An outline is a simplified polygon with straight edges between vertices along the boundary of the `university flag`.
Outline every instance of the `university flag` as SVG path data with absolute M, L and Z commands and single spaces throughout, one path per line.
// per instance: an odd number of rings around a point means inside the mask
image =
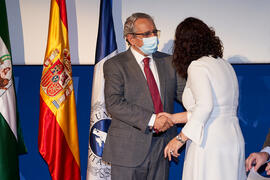
M 107 132 L 111 122 L 111 119 L 105 108 L 104 95 L 104 86 L 103 65 L 105 61 L 113 56 L 117 53 L 117 46 L 115 36 L 114 26 L 112 12 L 112 0 L 101 0 L 100 5 L 100 10 L 99 25 L 97 41 L 95 62 L 96 64 L 94 70 L 91 107 L 90 126 L 89 144 L 88 153 L 87 180 L 107 180 L 111 179 L 111 169 L 109 164 L 105 162 L 101 159 L 105 140 L 106 140 Z
M 71 63 L 68 36 L 68 27 L 65 0 L 51 0 L 51 4 L 49 28 L 46 53 L 43 65 L 43 69 L 40 86 L 40 109 L 39 128 L 38 145 L 40 154 L 46 162 L 53 180 L 77 180 L 81 179 L 80 170 L 80 162 L 78 136 L 77 128 L 76 107 L 73 87 Z
M 16 99 L 12 70 L 12 65 L 10 44 L 7 18 L 5 0 L 0 0 L 0 180 L 20 179 L 19 172 L 19 162 L 18 155 L 26 153 L 26 149 L 23 140 L 17 110 Z

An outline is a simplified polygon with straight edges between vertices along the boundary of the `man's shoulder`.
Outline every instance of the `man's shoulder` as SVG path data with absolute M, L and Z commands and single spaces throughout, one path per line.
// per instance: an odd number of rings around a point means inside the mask
M 115 64 L 116 62 L 116 64 L 121 63 L 121 61 L 125 60 L 127 57 L 127 53 L 129 52 L 125 51 L 120 53 L 119 53 L 116 55 L 107 60 L 107 61 L 103 64 L 107 66 L 111 64 Z
M 129 51 L 131 50 L 129 50 L 119 53 L 111 58 L 105 61 L 103 67 L 104 71 L 105 70 L 120 69 L 118 68 L 122 69 L 126 68 L 127 64 L 129 64 L 131 62 L 130 59 L 134 58 L 131 52 Z
M 119 53 L 116 55 L 107 60 L 105 63 L 112 63 L 116 62 L 116 63 L 124 60 L 128 58 L 129 58 L 128 55 L 130 53 L 128 49 L 127 51 L 126 51 Z
M 152 54 L 153 58 L 167 58 L 171 57 L 171 55 L 163 52 L 157 51 L 154 53 L 153 52 L 153 56 Z
M 156 52 L 152 55 L 155 60 L 158 61 L 163 62 L 161 63 L 171 64 L 172 60 L 172 55 L 162 52 L 158 51 Z
M 172 55 L 158 51 L 152 55 L 155 61 L 161 63 L 167 67 L 170 67 L 171 69 L 172 65 Z

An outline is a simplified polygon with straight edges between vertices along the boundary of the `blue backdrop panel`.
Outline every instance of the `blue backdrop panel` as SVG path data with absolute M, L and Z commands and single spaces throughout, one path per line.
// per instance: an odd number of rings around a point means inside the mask
M 25 142 L 29 153 L 20 157 L 20 170 L 21 180 L 47 180 L 51 179 L 47 166 L 41 157 L 38 151 L 38 134 L 39 112 L 39 97 L 40 99 L 39 91 L 39 87 L 42 70 L 42 66 L 13 66 L 14 69 L 15 83 L 17 95 L 17 99 L 21 123 Z M 79 143 L 81 163 L 81 168 L 82 180 L 86 178 L 86 174 L 88 150 L 89 125 L 91 94 L 93 66 L 72 66 L 75 95 L 76 100 L 77 114 L 78 127 Z
M 243 64 L 241 65 L 234 65 L 239 82 L 240 94 L 238 115 L 246 144 L 246 157 L 250 153 L 261 149 L 266 135 L 270 126 L 270 92 L 270 64 Z M 38 149 L 38 133 L 39 111 L 39 91 L 40 79 L 42 71 L 42 66 L 14 66 L 14 73 L 18 105 L 23 133 L 25 142 L 29 153 L 20 157 L 20 174 L 22 180 L 48 180 L 50 177 L 47 166 L 39 154 Z M 86 179 L 87 158 L 89 131 L 89 124 L 92 84 L 93 66 L 73 66 L 73 75 L 75 95 L 77 107 L 78 130 L 81 162 L 81 169 L 82 179 Z M 180 155 L 178 164 L 171 163 L 170 174 L 170 180 L 180 180 L 181 178 L 184 155 L 184 151 Z M 183 110 L 182 106 L 176 103 L 175 111 L 178 112 Z

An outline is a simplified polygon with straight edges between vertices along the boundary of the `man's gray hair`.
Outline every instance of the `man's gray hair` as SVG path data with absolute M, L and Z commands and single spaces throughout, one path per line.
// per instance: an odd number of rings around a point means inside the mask
M 135 13 L 133 14 L 129 17 L 127 18 L 125 23 L 124 26 L 124 37 L 125 37 L 129 34 L 135 33 L 134 24 L 137 19 L 143 18 L 148 19 L 153 22 L 155 28 L 155 24 L 153 19 L 150 15 L 143 13 Z

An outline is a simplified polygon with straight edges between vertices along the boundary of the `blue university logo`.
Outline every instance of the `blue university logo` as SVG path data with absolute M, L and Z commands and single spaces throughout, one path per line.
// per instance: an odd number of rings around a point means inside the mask
M 111 123 L 111 120 L 109 119 L 103 119 L 101 120 L 96 122 L 92 127 L 90 133 L 90 146 L 92 150 L 93 153 L 97 156 L 101 157 L 103 152 L 104 145 L 107 135 L 108 129 Z

